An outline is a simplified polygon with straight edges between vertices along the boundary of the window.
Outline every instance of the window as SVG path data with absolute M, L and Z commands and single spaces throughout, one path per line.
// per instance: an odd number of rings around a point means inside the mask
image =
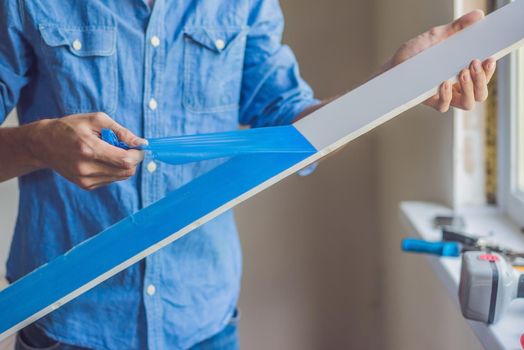
M 501 126 L 499 135 L 500 139 L 501 160 L 499 173 L 501 177 L 500 207 L 508 213 L 510 217 L 524 228 L 524 49 L 520 49 L 501 62 L 499 72 L 499 89 L 500 93 L 499 118 Z
M 496 84 L 492 82 L 489 86 L 489 98 L 487 102 L 482 104 L 477 104 L 473 110 L 465 111 L 458 109 L 453 109 L 454 121 L 454 140 L 453 179 L 454 183 L 453 198 L 453 207 L 456 209 L 497 204 L 498 190 L 498 149 L 497 145 L 498 137 L 498 121 Z M 491 12 L 495 7 L 494 0 L 456 0 L 454 14 L 456 18 L 475 9 L 480 9 L 487 13 Z
M 520 96 L 524 96 L 524 49 L 521 49 L 515 54 L 516 58 L 516 91 L 515 95 L 516 99 L 516 134 L 515 132 L 516 140 L 516 164 L 515 168 L 516 174 L 516 193 L 520 198 L 524 197 L 524 98 L 517 98 Z
M 510 216 L 512 220 L 524 228 L 524 49 L 521 49 L 498 62 L 497 72 L 490 87 L 490 97 L 486 103 L 478 106 L 472 111 L 466 112 L 455 109 L 454 140 L 454 207 L 458 209 L 468 207 L 495 205 Z M 455 0 L 455 17 L 477 8 L 483 9 L 488 13 L 497 7 L 503 6 L 514 0 Z

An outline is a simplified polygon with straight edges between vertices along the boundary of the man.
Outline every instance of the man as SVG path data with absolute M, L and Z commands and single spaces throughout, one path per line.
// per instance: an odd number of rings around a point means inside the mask
M 290 49 L 280 43 L 284 21 L 277 0 L 229 1 L 176 1 L 157 0 L 152 4 L 144 0 L 2 0 L 0 9 L 0 122 L 17 105 L 21 127 L 0 129 L 0 181 L 20 177 L 20 209 L 8 264 L 8 280 L 12 282 L 126 216 L 152 203 L 207 170 L 208 163 L 174 166 L 157 163 L 143 155 L 139 151 L 118 149 L 100 141 L 101 128 L 112 128 L 124 142 L 135 145 L 146 142 L 144 138 L 215 132 L 235 129 L 239 123 L 257 127 L 288 124 L 322 105 L 299 75 L 297 63 Z M 17 342 L 18 349 L 50 348 L 55 349 L 238 349 L 235 318 L 241 271 L 241 252 L 231 212 L 221 216 L 189 235 L 136 264 L 22 331 Z M 444 81 L 437 95 L 425 102 L 443 113 L 452 105 L 466 110 L 487 97 L 486 85 L 495 71 L 495 62 L 489 59 L 484 62 L 474 61 L 462 72 L 456 86 Z M 451 24 L 433 29 L 404 44 L 380 71 L 388 69 L 482 18 L 482 12 L 474 12 Z

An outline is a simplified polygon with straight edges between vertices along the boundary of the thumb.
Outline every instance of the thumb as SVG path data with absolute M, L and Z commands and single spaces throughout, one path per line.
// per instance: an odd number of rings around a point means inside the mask
M 132 147 L 142 146 L 148 144 L 148 140 L 141 138 L 137 136 L 129 130 L 123 127 L 119 124 L 115 122 L 114 123 L 114 124 L 111 128 L 115 133 L 119 139 L 127 144 Z
M 464 15 L 459 18 L 448 24 L 443 26 L 442 39 L 445 39 L 450 36 L 465 28 L 470 26 L 475 23 L 481 20 L 485 17 L 483 10 L 474 10 Z

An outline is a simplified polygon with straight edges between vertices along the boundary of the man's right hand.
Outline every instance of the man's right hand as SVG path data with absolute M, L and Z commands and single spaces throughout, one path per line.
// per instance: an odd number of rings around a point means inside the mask
M 126 179 L 134 175 L 138 164 L 143 158 L 143 152 L 136 150 L 124 150 L 113 146 L 100 139 L 101 129 L 106 128 L 113 130 L 120 140 L 125 142 L 132 147 L 147 144 L 146 140 L 138 137 L 103 113 L 73 115 L 56 119 L 47 119 L 34 123 L 28 136 L 29 149 L 37 163 L 39 168 L 51 168 L 83 189 L 92 190 L 110 183 Z

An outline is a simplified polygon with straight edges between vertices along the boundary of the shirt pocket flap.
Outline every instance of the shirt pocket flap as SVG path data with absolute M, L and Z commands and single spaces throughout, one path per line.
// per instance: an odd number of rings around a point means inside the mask
M 95 56 L 110 56 L 114 54 L 116 47 L 116 32 L 115 28 L 107 27 L 96 27 L 92 26 L 86 27 L 71 27 L 47 25 L 40 25 L 39 29 L 43 40 L 48 46 L 55 47 L 63 46 L 67 47 L 72 54 L 82 57 Z
M 233 43 L 244 38 L 247 32 L 247 28 L 215 29 L 200 27 L 193 27 L 189 28 L 185 28 L 184 33 L 185 37 L 202 46 L 214 52 L 219 53 L 226 51 Z

